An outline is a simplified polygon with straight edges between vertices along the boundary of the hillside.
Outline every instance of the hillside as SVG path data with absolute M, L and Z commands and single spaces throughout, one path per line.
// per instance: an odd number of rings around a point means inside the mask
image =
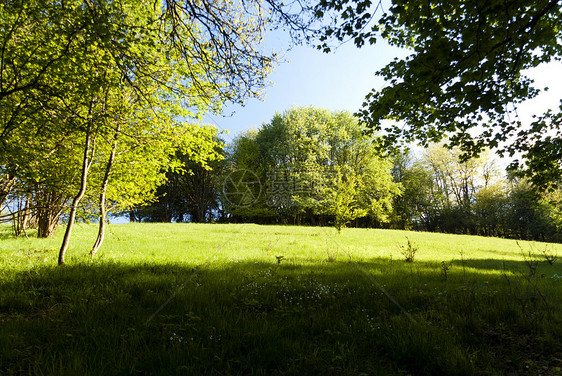
M 278 226 L 198 224 L 128 224 L 110 226 L 107 241 L 93 261 L 87 256 L 96 226 L 79 224 L 66 267 L 55 267 L 60 233 L 54 239 L 12 238 L 4 227 L 0 244 L 0 373 L 87 374 L 315 374 L 527 374 L 559 375 L 562 364 L 562 348 L 559 335 L 562 331 L 562 262 L 550 258 L 562 254 L 562 245 L 469 236 L 368 229 L 345 229 L 340 235 L 332 228 Z M 417 248 L 412 262 L 406 262 L 404 254 Z

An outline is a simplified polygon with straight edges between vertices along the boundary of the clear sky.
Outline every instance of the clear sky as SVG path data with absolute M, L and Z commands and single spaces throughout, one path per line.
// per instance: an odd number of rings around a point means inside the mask
M 265 90 L 263 100 L 250 99 L 244 107 L 233 105 L 227 106 L 221 115 L 206 116 L 203 122 L 214 124 L 220 129 L 229 130 L 229 136 L 225 137 L 227 141 L 240 132 L 252 128 L 258 129 L 263 123 L 270 121 L 276 112 L 283 112 L 293 106 L 314 106 L 331 110 L 347 110 L 353 113 L 360 108 L 368 92 L 374 88 L 381 89 L 384 84 L 382 78 L 375 76 L 375 72 L 381 68 L 397 56 L 405 56 L 404 52 L 383 43 L 374 47 L 358 49 L 351 43 L 342 44 L 335 52 L 327 54 L 308 46 L 297 46 L 285 52 L 289 41 L 278 38 L 269 42 L 284 58 L 269 76 L 271 83 Z
M 331 110 L 346 110 L 354 112 L 360 109 L 366 95 L 372 88 L 381 89 L 385 84 L 382 78 L 375 76 L 375 72 L 397 57 L 403 57 L 407 55 L 406 51 L 391 47 L 381 41 L 375 46 L 366 45 L 359 50 L 351 42 L 341 46 L 334 52 L 327 54 L 307 46 L 297 46 L 286 52 L 288 41 L 280 32 L 275 32 L 266 42 L 281 54 L 285 54 L 284 62 L 277 66 L 269 78 L 272 83 L 266 88 L 263 101 L 252 99 L 248 101 L 245 107 L 231 105 L 226 107 L 222 115 L 205 116 L 204 122 L 216 125 L 220 129 L 229 131 L 229 135 L 224 136 L 225 141 L 229 141 L 240 132 L 252 128 L 258 129 L 262 124 L 270 121 L 276 112 L 282 112 L 293 106 L 314 106 Z M 536 82 L 538 87 L 548 86 L 550 90 L 546 93 L 520 107 L 519 116 L 524 123 L 531 120 L 532 113 L 541 114 L 544 109 L 557 107 L 562 97 L 562 63 L 558 62 L 536 68 L 530 75 Z

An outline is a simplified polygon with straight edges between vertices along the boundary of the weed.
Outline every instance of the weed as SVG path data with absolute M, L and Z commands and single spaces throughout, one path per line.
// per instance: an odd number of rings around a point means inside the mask
M 460 253 L 462 268 L 463 272 L 463 276 L 467 277 L 466 276 L 466 272 L 465 263 L 464 253 L 462 249 L 460 252 Z
M 543 257 L 544 255 L 545 260 L 549 265 L 553 265 L 557 258 L 557 253 L 556 253 L 547 247 L 545 245 L 545 249 L 542 251 Z
M 450 268 L 450 266 L 444 261 L 442 261 L 441 264 L 441 277 L 446 281 L 448 277 L 448 272 Z
M 533 251 L 532 246 L 531 249 L 527 252 L 523 251 L 523 249 L 519 243 L 518 241 L 517 244 L 523 257 L 524 263 L 527 267 L 529 274 L 530 277 L 534 277 L 537 271 L 537 268 L 539 264 L 539 260 L 537 256 Z
M 526 275 L 522 274 L 511 278 L 504 272 L 503 276 L 507 283 L 509 288 L 507 292 L 508 300 L 511 303 L 517 302 L 519 306 L 514 311 L 522 318 L 526 328 L 536 333 L 540 332 L 544 328 L 548 328 L 552 312 L 552 307 L 546 295 L 542 290 L 539 285 L 542 279 L 533 278 L 534 274 Z
M 336 260 L 336 249 L 330 247 L 330 246 L 328 243 L 328 241 L 326 241 L 326 249 L 327 257 L 326 261 L 329 262 L 335 262 Z
M 406 237 L 407 241 L 407 245 L 399 245 L 400 249 L 400 252 L 403 256 L 406 262 L 411 263 L 414 261 L 415 254 L 418 252 L 418 246 L 413 243 L 408 237 Z

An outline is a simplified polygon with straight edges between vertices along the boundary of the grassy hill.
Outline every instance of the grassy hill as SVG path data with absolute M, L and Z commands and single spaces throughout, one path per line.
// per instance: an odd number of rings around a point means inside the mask
M 562 375 L 562 260 L 552 260 L 557 255 L 562 256 L 562 245 L 469 236 L 368 229 L 345 229 L 340 235 L 332 228 L 282 226 L 171 224 L 128 224 L 111 226 L 104 246 L 92 261 L 87 255 L 97 229 L 92 225 L 77 226 L 65 268 L 55 266 L 61 231 L 55 239 L 13 238 L 6 227 L 0 229 L 0 374 L 132 374 L 303 375 L 473 374 Z M 404 260 L 413 253 L 413 263 Z

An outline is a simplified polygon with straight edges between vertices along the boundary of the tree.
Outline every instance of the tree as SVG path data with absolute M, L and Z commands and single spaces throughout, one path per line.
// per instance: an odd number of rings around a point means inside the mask
M 539 192 L 532 187 L 527 179 L 522 179 L 511 173 L 506 176 L 502 173 L 489 153 L 484 153 L 479 157 L 464 162 L 460 157 L 460 152 L 457 148 L 449 149 L 435 143 L 425 150 L 420 159 L 412 159 L 408 153 L 397 155 L 394 159 L 393 177 L 395 182 L 400 182 L 403 187 L 402 195 L 394 198 L 393 206 L 394 210 L 391 226 L 403 228 L 410 224 L 419 229 L 456 233 L 468 233 L 481 235 L 550 241 L 560 241 L 561 218 L 561 190 Z
M 22 213 L 18 211 L 13 214 L 23 220 L 27 215 L 35 219 L 21 222 L 20 230 L 24 232 L 28 227 L 23 224 L 32 225 L 37 228 L 37 237 L 52 237 L 57 229 L 60 217 L 67 207 L 68 202 L 77 186 L 76 182 L 77 172 L 74 166 L 80 162 L 80 155 L 75 151 L 81 149 L 81 141 L 76 134 L 66 134 L 60 137 L 54 137 L 50 134 L 40 133 L 35 135 L 32 143 L 26 143 L 27 133 L 17 131 L 12 134 L 15 142 L 10 145 L 12 158 L 6 167 L 13 167 L 13 185 L 7 197 L 13 202 L 25 202 L 25 206 L 20 208 Z
M 474 207 L 479 193 L 501 183 L 501 176 L 495 165 L 493 160 L 488 153 L 484 153 L 478 158 L 463 161 L 460 150 L 456 148 L 451 150 L 437 144 L 432 144 L 423 154 L 423 163 L 430 172 L 433 182 L 431 191 L 434 220 L 436 225 L 441 231 L 450 232 L 458 232 L 476 234 L 480 225 L 475 218 Z
M 216 129 L 212 127 L 203 127 L 199 130 L 207 134 L 208 142 L 215 141 L 215 155 L 204 163 L 189 155 L 178 152 L 176 158 L 179 163 L 177 168 L 172 170 L 164 168 L 161 173 L 165 174 L 165 180 L 156 189 L 153 200 L 148 200 L 135 205 L 133 219 L 140 221 L 167 222 L 175 221 L 180 222 L 209 222 L 215 215 L 219 208 L 219 192 L 221 188 L 220 183 L 224 165 L 224 144 L 218 138 Z
M 122 135 L 153 143 L 177 141 L 184 145 L 184 152 L 190 154 L 195 150 L 202 155 L 198 162 L 204 162 L 212 153 L 212 145 L 193 138 L 173 119 L 179 116 L 193 118 L 209 110 L 218 110 L 224 101 L 243 102 L 246 98 L 259 95 L 275 57 L 261 52 L 259 44 L 271 18 L 272 11 L 279 12 L 282 7 L 274 5 L 265 10 L 260 1 L 246 1 L 242 7 L 230 2 L 201 2 L 196 5 L 185 1 L 103 0 L 94 2 L 79 0 L 56 2 L 35 0 L 9 2 L 1 4 L 0 27 L 1 57 L 0 72 L 0 163 L 2 172 L 1 199 L 5 199 L 17 177 L 26 174 L 22 161 L 31 164 L 27 150 L 42 150 L 38 138 L 49 139 L 49 147 L 36 154 L 35 163 L 45 160 L 70 139 L 81 141 L 73 153 L 81 159 L 76 165 L 77 188 L 70 206 L 69 220 L 59 255 L 59 264 L 63 264 L 79 202 L 88 195 L 88 177 L 100 162 L 108 168 L 96 168 L 103 173 L 100 203 L 103 199 L 115 159 L 110 151 Z M 288 17 L 283 20 L 291 24 L 295 19 Z M 104 145 L 103 139 L 116 141 Z M 165 163 L 167 156 L 158 161 Z
M 275 218 L 299 224 L 305 222 L 316 224 L 318 220 L 330 219 L 340 230 L 351 220 L 368 216 L 380 222 L 387 222 L 393 196 L 398 193 L 398 186 L 392 182 L 390 171 L 391 163 L 376 155 L 370 138 L 365 136 L 357 119 L 347 112 L 332 112 L 311 107 L 291 108 L 282 114 L 276 114 L 270 122 L 262 126 L 256 134 L 248 134 L 237 139 L 231 148 L 229 160 L 234 161 L 233 168 L 251 170 L 262 183 L 263 193 L 250 207 L 233 208 L 236 215 Z
M 409 230 L 413 228 L 417 228 L 428 227 L 428 221 L 434 217 L 432 210 L 433 205 L 431 192 L 435 191 L 430 171 L 424 167 L 420 161 L 414 159 L 408 151 L 401 153 L 396 153 L 393 158 L 393 167 L 391 172 L 393 177 L 393 181 L 402 185 L 402 190 L 401 194 L 394 197 L 393 204 L 393 214 L 391 220 L 391 226 L 397 228 Z
M 339 233 L 350 222 L 368 214 L 368 210 L 360 205 L 358 198 L 358 187 L 359 183 L 353 178 L 346 180 L 337 182 L 337 188 L 332 195 L 329 206 L 326 207 L 325 212 L 326 213 L 334 216 L 334 226 Z
M 261 135 L 263 129 L 258 130 L 250 129 L 237 136 L 225 147 L 225 161 L 223 173 L 219 180 L 219 199 L 224 219 L 231 221 L 245 221 L 250 218 L 259 221 L 265 218 L 272 218 L 275 214 L 273 209 L 267 202 L 264 194 L 265 184 L 267 177 L 267 167 L 269 163 L 263 158 L 267 158 L 267 154 L 262 153 L 261 148 L 262 142 L 257 140 Z
M 521 158 L 514 161 L 512 168 L 524 168 L 523 172 L 536 184 L 558 181 L 561 174 L 562 148 L 561 133 L 562 112 L 554 111 L 543 114 L 530 124 L 522 124 L 516 113 L 517 105 L 527 99 L 535 97 L 542 89 L 533 87 L 533 81 L 525 76 L 525 71 L 542 63 L 562 59 L 561 27 L 562 5 L 559 0 L 539 0 L 531 2 L 523 0 L 505 1 L 460 0 L 448 1 L 394 0 L 388 12 L 382 13 L 382 3 L 368 0 L 320 0 L 316 8 L 315 17 L 334 19 L 323 31 L 319 48 L 329 51 L 328 40 L 332 38 L 343 41 L 349 38 L 359 47 L 374 43 L 382 37 L 392 45 L 408 49 L 412 53 L 404 59 L 396 59 L 377 73 L 390 82 L 388 87 L 370 92 L 359 114 L 373 133 L 385 128 L 382 145 L 383 149 L 393 147 L 398 139 L 405 142 L 418 141 L 426 147 L 430 142 L 438 142 L 448 135 L 449 146 L 459 146 L 463 153 L 463 159 L 478 155 L 487 148 L 496 148 L 500 154 L 507 153 L 512 157 L 521 152 Z M 385 125 L 384 119 L 395 121 Z
M 476 223 L 479 230 L 479 234 L 486 236 L 500 236 L 505 234 L 508 229 L 505 222 L 508 214 L 508 195 L 507 186 L 500 181 L 487 187 L 482 188 L 476 193 L 473 208 Z
M 507 214 L 505 218 L 506 227 L 509 232 L 509 236 L 516 237 L 522 239 L 529 239 L 544 241 L 561 241 L 560 232 L 562 225 L 560 213 L 561 213 L 561 194 L 560 190 L 549 192 L 539 192 L 533 189 L 529 182 L 525 179 L 512 179 L 510 191 L 506 201 L 506 208 Z
M 64 93 L 76 77 L 85 73 L 76 58 L 81 51 L 75 47 L 95 48 L 103 64 L 113 63 L 122 75 L 124 84 L 142 92 L 144 82 L 157 81 L 177 93 L 185 89 L 197 88 L 198 100 L 206 99 L 208 105 L 219 105 L 226 99 L 242 103 L 248 96 L 258 96 L 275 57 L 260 52 L 259 46 L 273 10 L 264 8 L 260 1 L 246 1 L 243 8 L 231 3 L 203 1 L 197 4 L 178 0 L 151 1 L 147 0 L 104 0 L 95 2 L 76 0 L 55 3 L 44 0 L 20 1 L 3 2 L 0 23 L 0 38 L 2 45 L 0 100 L 2 104 L 0 140 L 4 140 L 31 112 L 44 108 L 50 99 Z M 86 50 L 86 57 L 93 57 L 92 50 Z

